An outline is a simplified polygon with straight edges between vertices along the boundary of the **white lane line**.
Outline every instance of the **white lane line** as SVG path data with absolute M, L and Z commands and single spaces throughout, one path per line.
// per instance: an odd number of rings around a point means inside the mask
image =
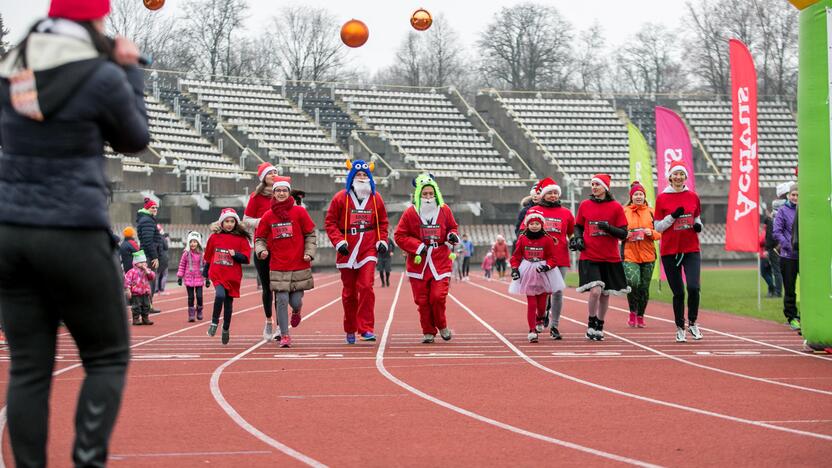
M 553 375 L 581 384 L 600 390 L 646 402 L 681 410 L 763 428 L 830 441 L 832 441 L 832 436 L 797 430 L 715 412 L 656 399 L 620 390 L 578 378 L 552 369 L 543 365 L 531 358 L 520 350 L 507 339 L 470 309 L 461 302 L 453 295 L 449 294 L 449 297 L 491 332 L 501 341 L 529 364 Z
M 262 442 L 301 462 L 309 466 L 321 468 L 327 466 L 322 463 L 274 439 L 258 429 L 245 420 L 224 397 L 219 387 L 219 380 L 224 370 L 250 353 L 273 340 L 261 340 L 261 341 L 230 359 L 215 369 L 210 380 L 210 390 L 213 397 L 226 414 L 231 418 L 233 422 Z M 302 317 L 303 322 L 321 311 L 341 300 L 340 296 Z
M 157 341 L 161 339 L 187 331 L 193 329 L 205 326 L 205 322 L 182 328 L 178 330 L 131 345 L 128 349 L 133 349 L 140 346 Z M 2 447 L 2 437 L 4 433 L 7 421 L 7 407 L 5 404 L 0 411 L 0 468 L 6 468 Z M 53 377 L 58 376 L 71 370 L 81 367 L 83 363 L 77 363 L 53 372 Z M 263 309 L 261 304 L 232 313 L 233 316 L 259 308 Z M 317 287 L 312 291 L 314 291 L 333 284 L 340 283 L 340 281 L 333 281 Z
M 830 396 L 832 396 L 832 392 L 824 390 L 776 381 L 731 371 L 698 363 L 672 355 L 651 347 L 642 344 L 611 332 L 605 332 L 610 336 L 649 352 L 680 363 L 726 375 L 788 388 Z M 474 286 L 489 291 L 494 294 L 500 296 L 518 303 L 524 304 L 526 303 L 518 299 L 494 290 L 476 284 L 470 283 Z M 582 322 L 564 316 L 561 318 L 583 326 Z M 733 355 L 742 355 L 738 353 L 754 353 L 756 356 L 756 352 L 750 351 L 735 351 Z M 699 354 L 710 353 L 714 351 L 698 351 Z
M 151 457 L 187 457 L 192 456 L 196 457 L 205 456 L 251 455 L 258 455 L 271 454 L 274 452 L 268 451 L 224 451 L 222 452 L 176 452 L 154 453 L 122 454 L 113 454 L 109 456 L 109 460 L 122 460 L 126 458 Z
M 389 314 L 377 352 L 376 361 L 376 366 L 380 373 L 389 380 L 400 387 L 417 396 L 437 405 L 476 420 L 505 430 L 514 433 L 603 458 L 642 467 L 654 467 L 659 466 L 642 461 L 595 449 L 533 432 L 495 420 L 459 407 L 421 391 L 392 375 L 386 368 L 384 362 L 384 353 L 386 346 L 403 282 L 404 274 L 399 280 L 393 302 L 390 308 Z
M 832 422 L 832 420 L 828 419 L 820 419 L 818 420 L 793 420 L 771 421 L 761 421 L 759 422 L 772 423 L 790 423 L 788 424 L 795 423 L 828 423 Z

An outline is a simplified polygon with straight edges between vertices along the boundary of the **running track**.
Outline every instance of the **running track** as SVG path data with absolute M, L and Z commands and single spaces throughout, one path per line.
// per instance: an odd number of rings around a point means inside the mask
M 263 316 L 254 282 L 246 282 L 237 301 L 229 346 L 206 336 L 207 322 L 187 324 L 183 287 L 156 301 L 164 313 L 152 316 L 157 325 L 132 328 L 132 358 L 125 398 L 111 444 L 111 466 L 181 467 L 185 466 L 366 465 L 636 465 L 643 466 L 772 465 L 824 466 L 832 459 L 832 358 L 803 352 L 801 339 L 781 324 L 711 312 L 700 313 L 705 340 L 676 345 L 670 307 L 651 302 L 645 330 L 626 327 L 626 300 L 613 297 L 606 324 L 607 340 L 599 343 L 584 340 L 586 298 L 568 289 L 561 329 L 565 339 L 557 343 L 542 335 L 540 344 L 526 342 L 524 298 L 506 295 L 507 284 L 479 280 L 453 284 L 448 302 L 448 321 L 455 334 L 452 341 L 423 346 L 408 281 L 395 273 L 391 288 L 376 288 L 376 327 L 378 343 L 343 344 L 340 285 L 333 273 L 316 276 L 317 289 L 306 294 L 303 323 L 293 331 L 293 348 L 285 349 L 261 341 Z M 62 335 L 53 389 L 50 429 L 50 466 L 69 466 L 73 413 L 82 372 L 73 342 Z M 7 384 L 8 352 L 0 348 L 3 388 Z M 13 466 L 7 434 L 4 429 L 2 455 L 6 464 Z M 206 309 L 210 309 L 213 289 L 206 290 Z

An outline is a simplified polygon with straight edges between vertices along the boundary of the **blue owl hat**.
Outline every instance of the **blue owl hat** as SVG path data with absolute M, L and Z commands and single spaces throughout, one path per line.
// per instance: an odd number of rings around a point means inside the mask
M 375 195 L 376 188 L 372 172 L 374 169 L 374 163 L 372 162 L 368 163 L 363 160 L 354 160 L 356 161 L 347 160 L 346 166 L 350 171 L 347 176 L 346 181 L 346 190 L 349 191 L 352 187 L 355 175 L 359 172 L 364 172 L 369 178 L 371 189 L 371 193 Z

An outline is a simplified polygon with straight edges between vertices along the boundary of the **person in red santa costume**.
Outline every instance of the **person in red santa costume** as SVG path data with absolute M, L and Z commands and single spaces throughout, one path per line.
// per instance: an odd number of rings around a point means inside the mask
M 544 218 L 544 232 L 556 241 L 555 252 L 555 265 L 564 279 L 571 262 L 568 247 L 568 238 L 574 234 L 575 221 L 574 216 L 568 208 L 563 207 L 560 201 L 561 189 L 553 179 L 545 178 L 536 185 L 539 195 L 537 205 L 531 207 L 528 211 L 540 213 Z M 551 295 L 549 307 L 548 320 L 550 328 L 550 335 L 554 341 L 562 339 L 559 329 L 559 322 L 563 306 L 563 291 L 559 290 Z M 523 222 L 520 230 L 525 230 L 527 226 Z M 537 332 L 542 332 L 542 328 L 538 327 Z
M 444 340 L 450 340 L 452 336 L 447 324 L 445 312 L 453 259 L 451 247 L 460 242 L 458 234 L 458 225 L 449 207 L 444 204 L 438 185 L 431 174 L 420 174 L 413 182 L 415 188 L 412 205 L 405 210 L 395 231 L 395 242 L 407 254 L 406 271 L 409 278 L 414 299 L 418 309 L 423 336 L 422 343 L 433 343 L 437 331 Z
M 349 172 L 346 181 L 346 188 L 335 194 L 329 206 L 325 219 L 325 227 L 328 237 L 337 251 L 336 266 L 340 271 L 343 284 L 342 301 L 344 312 L 344 328 L 347 344 L 355 344 L 356 332 L 363 341 L 375 341 L 374 326 L 374 316 L 375 296 L 373 288 L 375 267 L 379 256 L 388 253 L 388 220 L 383 198 L 377 193 L 372 174 L 374 164 L 360 160 L 346 161 Z

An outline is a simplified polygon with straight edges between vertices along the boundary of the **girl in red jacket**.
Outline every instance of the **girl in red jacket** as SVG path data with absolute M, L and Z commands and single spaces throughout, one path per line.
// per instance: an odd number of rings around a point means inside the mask
M 434 178 L 428 174 L 420 174 L 413 182 L 415 188 L 412 205 L 405 210 L 395 231 L 395 242 L 407 255 L 406 268 L 415 302 L 419 311 L 424 343 L 433 343 L 437 331 L 444 340 L 451 340 L 452 334 L 447 325 L 445 313 L 449 282 L 452 272 L 451 246 L 459 243 L 458 226 L 449 207 L 443 203 L 442 195 Z
M 563 290 L 565 286 L 560 272 L 557 267 L 556 250 L 556 240 L 545 232 L 544 227 L 546 220 L 542 213 L 538 211 L 536 206 L 528 211 L 523 223 L 526 228 L 518 238 L 514 252 L 510 260 L 512 281 L 508 292 L 515 294 L 523 294 L 527 296 L 527 318 L 529 329 L 528 338 L 529 342 L 534 343 L 538 342 L 538 333 L 543 332 L 547 300 L 550 294 Z
M 255 249 L 257 256 L 262 259 L 269 259 L 270 282 L 263 286 L 274 292 L 277 309 L 277 325 L 279 326 L 280 346 L 286 348 L 292 346 L 289 331 L 288 309 L 291 304 L 292 311 L 291 325 L 296 328 L 301 322 L 302 299 L 305 291 L 314 288 L 311 265 L 316 252 L 316 240 L 315 225 L 305 208 L 296 205 L 294 198 L 290 196 L 291 186 L 291 179 L 287 177 L 277 177 L 273 187 L 273 198 L 269 211 L 262 216 L 255 235 Z
M 580 204 L 576 218 L 575 235 L 570 242 L 570 248 L 581 252 L 579 259 L 579 283 L 578 292 L 589 292 L 588 305 L 589 320 L 586 335 L 587 339 L 600 341 L 604 339 L 603 328 L 609 302 L 609 295 L 624 295 L 629 293 L 619 247 L 619 241 L 626 239 L 628 223 L 621 205 L 613 199 L 610 193 L 611 176 L 604 174 L 596 174 L 591 180 L 591 197 Z
M 251 251 L 251 236 L 242 226 L 236 211 L 232 208 L 223 208 L 218 221 L 220 231 L 210 236 L 206 245 L 204 257 L 206 265 L 204 275 L 208 277 L 215 287 L 215 296 L 212 319 L 207 332 L 209 336 L 215 336 L 219 321 L 220 313 L 224 310 L 223 325 L 221 339 L 223 344 L 228 344 L 230 337 L 230 327 L 234 297 L 240 297 L 240 287 L 242 276 L 242 264 L 248 264 Z

